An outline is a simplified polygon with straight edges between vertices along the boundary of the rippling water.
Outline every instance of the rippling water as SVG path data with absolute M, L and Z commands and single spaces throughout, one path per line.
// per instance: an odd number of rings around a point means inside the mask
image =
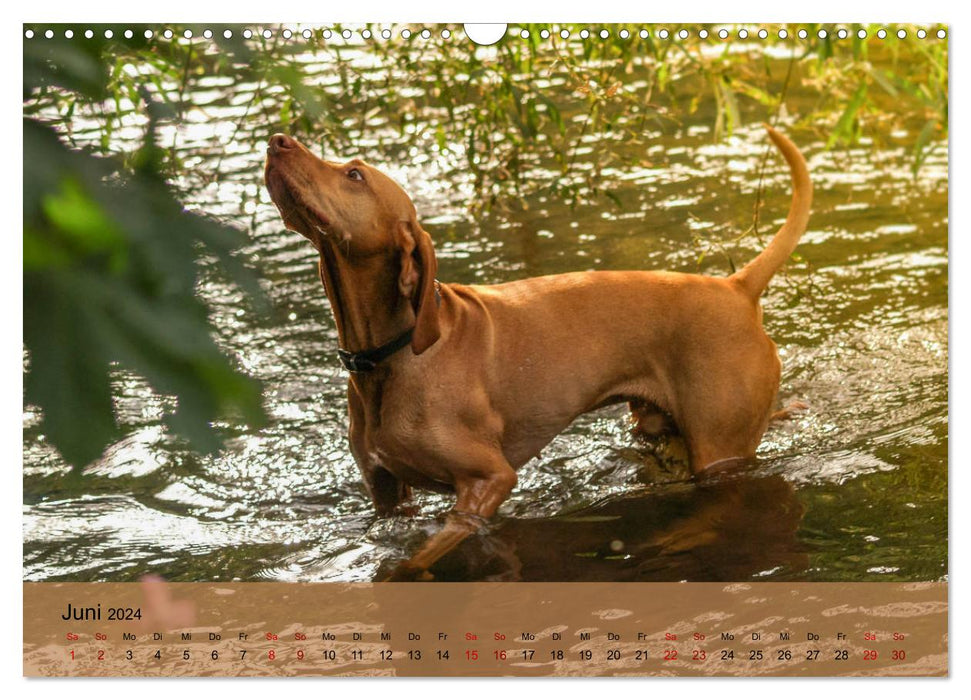
M 948 166 L 945 146 L 936 149 L 915 178 L 910 174 L 912 131 L 898 130 L 849 150 L 834 151 L 784 118 L 782 124 L 805 152 L 816 188 L 812 219 L 797 253 L 804 259 L 774 281 L 764 301 L 766 328 L 779 347 L 784 369 L 779 403 L 801 400 L 810 407 L 793 421 L 770 426 L 751 470 L 705 483 L 691 482 L 674 445 L 640 443 L 631 438 L 620 406 L 583 416 L 520 472 L 520 483 L 490 530 L 470 539 L 434 569 L 439 580 L 935 580 L 947 575 L 948 303 Z M 315 254 L 301 236 L 285 231 L 260 181 L 267 126 L 252 118 L 235 130 L 251 87 L 203 79 L 193 97 L 198 106 L 177 130 L 190 206 L 231 220 L 252 234 L 248 256 L 263 278 L 275 309 L 261 317 L 213 274 L 200 291 L 213 301 L 220 342 L 265 384 L 270 423 L 260 431 L 226 425 L 227 448 L 213 457 L 193 455 L 163 431 L 160 414 L 166 402 L 135 376 L 117 373 L 117 407 L 127 436 L 76 479 L 40 435 L 35 408 L 24 410 L 24 578 L 31 580 L 130 580 L 150 572 L 177 580 L 372 580 L 436 528 L 449 498 L 419 493 L 416 517 L 376 520 L 346 444 L 346 375 L 336 359 L 336 331 L 316 271 Z M 710 106 L 703 105 L 679 127 L 648 134 L 639 151 L 651 165 L 604 171 L 619 203 L 605 199 L 571 209 L 555 199 L 532 197 L 527 210 L 468 216 L 469 178 L 458 161 L 413 148 L 379 155 L 362 135 L 360 151 L 409 190 L 438 249 L 440 280 L 490 284 L 535 275 L 586 269 L 668 269 L 726 275 L 761 249 L 754 236 L 734 240 L 750 223 L 767 141 L 755 111 L 733 137 L 713 143 Z M 765 172 L 761 229 L 772 232 L 785 216 L 790 192 L 787 171 L 774 153 Z M 792 89 L 789 107 L 811 106 L 813 94 Z M 591 141 L 578 160 L 606 145 Z M 215 181 L 196 181 L 199 172 L 219 173 Z M 133 125 L 118 140 L 141 135 Z M 536 177 L 553 177 L 537 165 Z

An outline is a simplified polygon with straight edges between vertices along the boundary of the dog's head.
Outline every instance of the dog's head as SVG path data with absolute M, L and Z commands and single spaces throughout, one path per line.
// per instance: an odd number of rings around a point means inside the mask
M 265 169 L 265 182 L 286 226 L 304 235 L 322 253 L 326 245 L 349 262 L 380 256 L 390 258 L 400 293 L 411 301 L 417 317 L 412 347 L 416 353 L 422 352 L 439 338 L 434 282 L 437 264 L 430 236 L 419 226 L 415 207 L 410 198 L 393 180 L 376 169 L 357 159 L 342 164 L 321 160 L 295 139 L 277 133 L 269 139 Z

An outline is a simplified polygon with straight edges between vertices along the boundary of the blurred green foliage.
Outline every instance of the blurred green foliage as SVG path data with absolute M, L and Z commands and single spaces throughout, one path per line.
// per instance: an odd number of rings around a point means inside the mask
M 655 26 L 643 37 L 637 27 L 611 26 L 605 39 L 594 26 L 581 42 L 579 26 L 517 25 L 495 47 L 474 48 L 459 26 L 429 28 L 413 27 L 407 38 L 392 26 L 393 39 L 380 38 L 381 26 L 332 27 L 329 39 L 318 29 L 284 38 L 280 27 L 255 27 L 245 40 L 240 26 L 170 26 L 167 38 L 158 26 L 31 26 L 37 36 L 24 41 L 24 335 L 28 352 L 25 401 L 42 409 L 45 433 L 70 464 L 83 467 L 117 437 L 111 390 L 112 367 L 142 374 L 159 393 L 176 397 L 169 427 L 204 450 L 219 447 L 219 417 L 261 421 L 260 386 L 239 372 L 212 339 L 208 305 L 197 295 L 201 272 L 208 260 L 260 304 L 259 286 L 237 255 L 245 236 L 232 228 L 183 208 L 186 167 L 176 146 L 161 145 L 158 131 L 206 108 L 193 104 L 194 90 L 204 79 L 223 79 L 229 90 L 246 84 L 238 129 L 254 148 L 274 131 L 288 131 L 342 159 L 366 150 L 392 158 L 415 152 L 460 160 L 474 184 L 470 210 L 527 205 L 527 198 L 541 190 L 572 203 L 612 193 L 602 174 L 608 168 L 644 164 L 620 161 L 647 150 L 650 129 L 679 129 L 684 118 L 709 105 L 715 140 L 733 132 L 748 114 L 763 122 L 784 111 L 796 127 L 813 130 L 832 149 L 901 129 L 912 135 L 913 171 L 946 138 L 948 125 L 948 41 L 891 33 L 879 39 L 876 26 L 847 25 L 844 40 L 832 25 L 787 25 L 788 39 L 779 38 L 777 25 L 761 40 L 750 27 L 748 40 L 717 38 L 718 26 L 669 26 L 663 39 Z M 792 80 L 815 88 L 815 104 L 788 104 L 787 89 Z M 76 138 L 75 125 L 81 117 L 100 131 L 98 140 Z M 117 137 L 121 128 L 136 122 L 143 131 L 138 144 Z M 220 172 L 194 172 L 197 181 L 218 180 Z M 536 178 L 537 166 L 552 177 Z
M 751 27 L 746 40 L 738 38 L 739 27 L 730 27 L 727 39 L 718 38 L 718 25 L 668 26 L 665 39 L 654 26 L 643 37 L 638 27 L 610 26 L 604 39 L 596 26 L 528 24 L 512 26 L 497 46 L 475 49 L 456 25 L 445 38 L 438 26 L 424 38 L 417 26 L 404 38 L 400 26 L 391 28 L 393 40 L 378 39 L 382 26 L 338 27 L 327 41 L 317 32 L 309 39 L 254 36 L 263 64 L 303 79 L 278 81 L 264 71 L 258 78 L 281 92 L 262 94 L 259 107 L 273 129 L 281 128 L 318 143 L 325 153 L 357 153 L 363 139 L 374 142 L 371 148 L 391 155 L 401 145 L 437 146 L 438 152 L 459 151 L 476 187 L 471 210 L 526 204 L 526 198 L 540 189 L 574 203 L 611 193 L 601 175 L 605 169 L 633 165 L 622 160 L 633 150 L 602 147 L 610 141 L 649 147 L 649 130 L 678 129 L 685 119 L 713 101 L 713 136 L 718 141 L 742 125 L 742 112 L 755 113 L 758 121 L 769 121 L 781 110 L 796 118 L 793 126 L 814 131 L 830 148 L 856 145 L 863 136 L 875 139 L 900 128 L 913 132 L 913 166 L 915 173 L 930 150 L 947 137 L 948 44 L 931 33 L 924 39 L 916 38 L 916 26 L 902 27 L 907 37 L 897 37 L 895 26 L 881 39 L 878 25 L 846 25 L 847 37 L 837 38 L 838 26 L 814 24 L 785 25 L 788 38 L 781 38 L 776 24 L 762 40 Z M 788 82 L 797 80 L 818 91 L 814 104 L 786 103 Z M 579 168 L 577 154 L 597 143 L 593 167 Z M 360 59 L 362 30 L 371 32 L 366 61 Z M 534 177 L 537 164 L 557 175 L 547 182 Z M 326 81 L 312 70 L 326 64 Z M 398 131 L 389 139 L 385 119 Z M 582 28 L 590 31 L 587 40 L 579 39 Z M 307 85 L 317 86 L 308 99 Z
M 23 120 L 24 158 L 24 342 L 29 353 L 24 400 L 43 409 L 43 431 L 68 463 L 78 469 L 100 456 L 104 448 L 118 437 L 112 398 L 112 368 L 116 366 L 139 373 L 159 392 L 176 398 L 176 406 L 167 419 L 168 426 L 199 449 L 214 450 L 221 444 L 212 422 L 228 415 L 256 423 L 263 419 L 260 384 L 240 373 L 211 338 L 207 307 L 196 293 L 203 256 L 215 257 L 221 270 L 259 303 L 261 293 L 255 278 L 233 253 L 246 238 L 237 230 L 185 210 L 163 177 L 164 157 L 153 137 L 159 121 L 172 118 L 171 112 L 145 92 L 140 99 L 148 120 L 141 148 L 124 156 L 99 154 L 87 148 L 70 148 L 61 133 L 34 115 Z M 52 89 L 83 103 L 96 104 L 111 98 L 110 74 L 120 52 L 154 53 L 154 46 L 138 39 L 123 47 L 103 39 L 24 41 L 24 107 Z

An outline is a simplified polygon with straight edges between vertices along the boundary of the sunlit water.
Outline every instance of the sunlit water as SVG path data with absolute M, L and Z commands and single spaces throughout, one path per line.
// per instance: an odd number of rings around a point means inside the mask
M 942 144 L 914 178 L 910 173 L 912 133 L 901 130 L 848 150 L 829 151 L 809 131 L 789 130 L 806 155 L 817 191 L 809 230 L 797 251 L 805 261 L 775 279 L 764 301 L 766 328 L 779 346 L 784 368 L 779 404 L 800 400 L 810 407 L 793 421 L 771 425 L 760 448 L 758 464 L 741 473 L 707 482 L 691 482 L 672 445 L 640 443 L 631 437 L 621 406 L 584 416 L 521 470 L 519 484 L 490 530 L 468 540 L 434 570 L 440 580 L 921 580 L 947 577 L 948 300 L 947 153 Z M 258 315 L 214 275 L 201 290 L 213 302 L 220 343 L 265 384 L 269 424 L 259 431 L 227 425 L 227 448 L 216 456 L 196 456 L 164 432 L 160 418 L 166 402 L 135 376 L 117 374 L 117 406 L 126 436 L 76 480 L 44 440 L 35 408 L 24 408 L 24 579 L 37 580 L 130 580 L 150 572 L 178 580 L 372 580 L 438 527 L 449 498 L 418 493 L 416 516 L 376 520 L 346 444 L 346 374 L 338 364 L 336 333 L 308 243 L 284 228 L 261 183 L 264 143 L 271 126 L 251 116 L 236 130 L 251 88 L 203 80 L 194 98 L 206 111 L 190 112 L 177 135 L 192 207 L 226 218 L 252 234 L 247 254 L 275 306 L 270 314 Z M 423 221 L 436 241 L 442 281 L 487 283 L 582 269 L 670 269 L 724 276 L 760 250 L 754 235 L 733 241 L 751 222 L 766 141 L 755 109 L 733 137 L 714 142 L 711 111 L 703 106 L 680 127 L 647 135 L 649 165 L 604 172 L 620 205 L 605 198 L 571 209 L 555 199 L 533 196 L 527 210 L 469 216 L 470 183 L 460 159 L 405 145 L 396 153 L 371 151 L 374 141 L 362 134 L 360 151 L 412 192 Z M 777 227 L 788 209 L 789 175 L 773 153 L 764 176 L 763 236 Z M 794 92 L 790 104 L 811 106 L 812 94 Z M 592 141 L 579 154 L 580 164 L 602 145 Z M 215 181 L 199 186 L 197 173 L 216 173 Z M 136 127 L 118 138 L 138 138 Z

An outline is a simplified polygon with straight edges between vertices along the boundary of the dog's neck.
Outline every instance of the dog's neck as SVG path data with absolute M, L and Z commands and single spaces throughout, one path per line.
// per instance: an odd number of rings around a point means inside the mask
M 352 353 L 379 347 L 415 326 L 415 315 L 410 303 L 399 291 L 396 259 L 392 256 L 377 256 L 351 261 L 330 242 L 324 242 L 320 248 L 319 270 L 334 316 L 341 348 Z

